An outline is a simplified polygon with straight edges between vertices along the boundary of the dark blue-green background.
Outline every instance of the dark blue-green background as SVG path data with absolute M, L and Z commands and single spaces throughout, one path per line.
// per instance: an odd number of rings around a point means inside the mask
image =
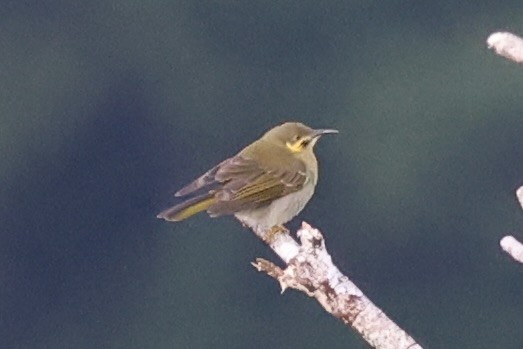
M 156 213 L 175 201 L 171 196 L 179 187 L 259 136 L 269 127 L 287 120 L 300 120 L 312 126 L 338 128 L 340 135 L 323 139 L 316 147 L 322 169 L 316 195 L 299 217 L 324 230 L 333 260 L 387 313 L 427 348 L 523 349 L 523 268 L 499 251 L 498 239 L 509 232 L 523 238 L 523 214 L 513 192 L 523 181 L 523 67 L 499 58 L 485 48 L 486 36 L 498 29 L 523 33 L 523 2 L 519 1 L 164 1 L 13 1 L 4 1 L 0 8 L 0 334 L 0 348 L 366 348 L 359 338 L 304 295 L 290 291 L 280 297 L 277 282 L 256 272 L 249 263 L 257 257 L 278 259 L 256 238 L 231 218 L 211 220 L 204 215 L 174 225 L 155 219 Z

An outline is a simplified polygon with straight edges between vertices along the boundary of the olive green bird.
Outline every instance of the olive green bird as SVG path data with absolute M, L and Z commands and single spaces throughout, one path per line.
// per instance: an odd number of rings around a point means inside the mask
M 271 129 L 259 139 L 246 147 L 236 155 L 223 161 L 195 180 L 178 191 L 175 195 L 180 197 L 192 195 L 189 199 L 160 213 L 157 217 L 170 221 L 181 221 L 203 211 L 214 217 L 225 215 L 233 215 L 245 225 L 256 231 L 278 229 L 286 229 L 281 226 L 296 216 L 305 206 L 312 196 L 318 179 L 318 165 L 313 149 L 318 139 L 325 134 L 339 133 L 335 129 L 313 129 L 301 123 L 295 122 L 288 122 Z

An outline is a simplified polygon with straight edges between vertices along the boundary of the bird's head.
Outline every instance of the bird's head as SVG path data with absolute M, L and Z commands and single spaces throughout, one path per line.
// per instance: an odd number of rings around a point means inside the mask
M 334 134 L 339 132 L 333 129 L 313 129 L 301 123 L 295 122 L 288 122 L 281 125 L 277 126 L 266 132 L 262 138 L 267 141 L 284 147 L 293 154 L 298 154 L 306 152 L 312 152 L 314 145 L 321 136 L 325 134 Z

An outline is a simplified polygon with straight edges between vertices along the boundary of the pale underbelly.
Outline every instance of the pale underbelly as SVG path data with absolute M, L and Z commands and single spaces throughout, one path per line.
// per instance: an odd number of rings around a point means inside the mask
M 315 184 L 312 181 L 307 184 L 299 191 L 285 196 L 274 201 L 269 205 L 265 207 L 237 212 L 234 216 L 244 224 L 253 229 L 268 229 L 276 225 L 285 224 L 301 212 L 314 193 Z

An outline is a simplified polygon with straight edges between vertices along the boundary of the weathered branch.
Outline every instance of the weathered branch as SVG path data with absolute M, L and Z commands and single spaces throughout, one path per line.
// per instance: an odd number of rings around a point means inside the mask
M 510 255 L 513 259 L 523 264 L 523 244 L 516 239 L 512 236 L 509 235 L 504 237 L 500 241 L 500 245 L 504 251 Z M 523 210 L 523 186 L 516 191 L 516 195 L 520 204 Z
M 510 255 L 513 259 L 521 263 L 523 263 L 523 244 L 517 240 L 517 239 L 512 236 L 509 236 L 511 235 L 503 237 L 500 241 L 500 245 L 504 251 Z
M 255 232 L 257 236 L 263 239 L 280 257 L 288 265 L 283 269 L 268 260 L 258 259 L 252 264 L 259 270 L 278 280 L 283 291 L 289 287 L 301 291 L 317 300 L 325 310 L 341 320 L 345 324 L 356 330 L 375 349 L 418 349 L 422 348 L 415 340 L 399 327 L 363 294 L 361 290 L 344 275 L 340 271 L 333 263 L 331 258 L 326 249 L 324 239 L 320 231 L 303 222 L 301 229 L 297 232 L 301 245 L 288 234 L 276 234 L 269 237 L 265 232 Z
M 519 188 L 518 189 L 516 192 L 516 196 L 521 207 L 523 210 L 523 186 Z
M 502 56 L 517 63 L 523 63 L 523 38 L 517 36 L 508 32 L 497 32 L 490 35 L 487 40 L 488 47 L 494 49 L 497 54 Z M 500 241 L 500 247 L 515 260 L 523 264 L 523 244 L 512 236 L 509 235 L 504 237 Z M 523 210 L 523 186 L 516 191 L 516 195 Z
M 523 39 L 511 33 L 507 32 L 497 32 L 490 35 L 487 40 L 487 44 L 489 48 L 493 49 L 499 55 L 504 57 L 517 63 L 523 63 Z

